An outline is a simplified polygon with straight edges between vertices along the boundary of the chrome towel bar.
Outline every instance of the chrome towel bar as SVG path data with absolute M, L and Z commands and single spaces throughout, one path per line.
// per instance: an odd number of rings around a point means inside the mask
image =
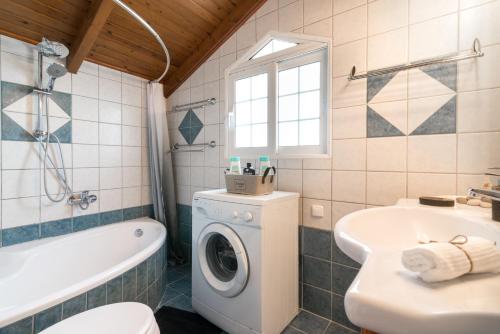
M 211 148 L 215 148 L 217 143 L 213 140 L 207 143 L 193 144 L 190 145 L 188 144 L 183 144 L 175 143 L 171 148 L 170 152 L 174 153 L 181 152 L 204 152 L 207 147 Z M 198 147 L 202 146 L 198 149 L 182 149 L 182 147 L 194 147 L 192 146 Z
M 204 106 L 212 105 L 216 103 L 216 99 L 214 98 L 210 98 L 208 99 L 199 101 L 180 105 L 175 106 L 172 110 L 172 112 L 177 112 L 184 111 L 192 109 L 196 109 L 206 107 Z

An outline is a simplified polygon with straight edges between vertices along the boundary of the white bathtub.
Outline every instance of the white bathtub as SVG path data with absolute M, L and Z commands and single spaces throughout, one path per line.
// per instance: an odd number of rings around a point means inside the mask
M 140 218 L 135 220 L 99 227 L 76 233 L 0 248 L 0 328 L 40 312 L 71 298 L 77 296 L 118 276 L 149 258 L 164 245 L 166 231 L 163 225 L 149 218 Z M 142 230 L 142 236 L 135 235 L 137 230 Z

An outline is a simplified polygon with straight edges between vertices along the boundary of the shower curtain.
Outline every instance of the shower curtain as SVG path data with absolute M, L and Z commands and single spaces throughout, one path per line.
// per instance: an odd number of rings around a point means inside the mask
M 149 147 L 150 171 L 152 198 L 155 219 L 164 224 L 167 230 L 167 239 L 169 262 L 182 263 L 184 261 L 181 255 L 177 224 L 175 186 L 168 128 L 166 113 L 166 102 L 163 93 L 163 86 L 158 83 L 150 82 L 147 86 L 148 139 Z

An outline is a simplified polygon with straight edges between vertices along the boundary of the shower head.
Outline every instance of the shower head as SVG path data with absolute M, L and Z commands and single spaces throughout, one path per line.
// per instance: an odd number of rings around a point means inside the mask
M 56 63 L 52 63 L 47 69 L 47 72 L 49 76 L 48 90 L 51 91 L 53 90 L 55 81 L 58 78 L 64 76 L 67 72 L 66 68 L 62 65 Z
M 42 39 L 42 40 L 37 46 L 38 51 L 44 56 L 48 57 L 59 58 L 65 58 L 68 56 L 69 52 L 68 48 L 63 44 L 58 42 L 51 41 L 45 38 Z

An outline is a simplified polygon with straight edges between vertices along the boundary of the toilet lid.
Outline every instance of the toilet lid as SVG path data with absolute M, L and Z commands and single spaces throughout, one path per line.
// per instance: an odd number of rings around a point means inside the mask
M 75 334 L 148 334 L 155 326 L 155 319 L 152 310 L 144 304 L 131 302 L 119 303 L 103 306 L 75 315 L 52 326 L 41 332 L 41 334 L 66 334 L 70 333 Z

